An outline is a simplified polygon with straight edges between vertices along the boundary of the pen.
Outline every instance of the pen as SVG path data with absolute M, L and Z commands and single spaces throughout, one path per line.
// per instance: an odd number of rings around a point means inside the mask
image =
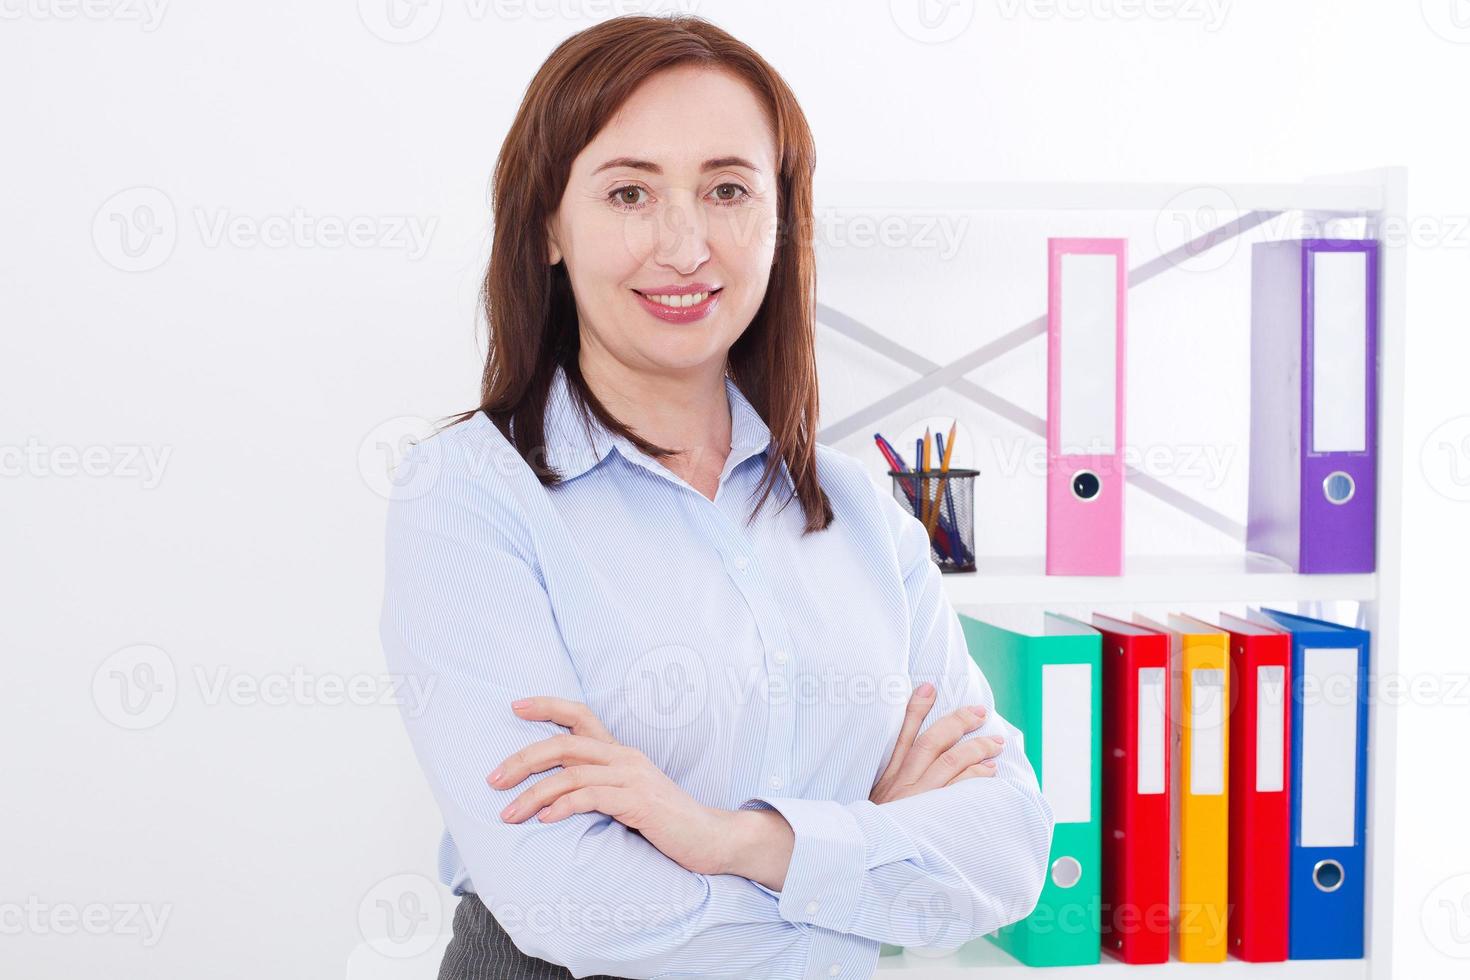
M 952 514 L 948 526 L 942 519 L 940 530 L 936 536 L 936 540 L 942 553 L 951 558 L 958 558 L 963 545 L 959 540 Z M 893 472 L 900 474 L 909 472 L 909 466 L 902 456 L 881 433 L 874 433 L 874 439 L 880 452 Z M 904 477 L 898 476 L 898 482 L 915 514 L 919 512 L 917 492 L 917 476 L 912 488 Z

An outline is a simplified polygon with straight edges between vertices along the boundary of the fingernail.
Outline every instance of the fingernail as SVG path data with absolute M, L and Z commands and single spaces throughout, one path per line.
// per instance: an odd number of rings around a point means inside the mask
M 516 804 L 510 804 L 502 811 L 501 816 L 503 820 L 510 820 L 516 813 Z
M 966 708 L 974 718 L 978 720 L 983 719 L 985 715 L 985 710 L 983 706 L 977 705 L 971 705 Z
M 924 697 L 926 698 L 932 695 L 934 691 L 933 685 L 927 681 L 919 685 L 916 692 L 920 697 Z
M 997 735 L 991 737 L 993 741 L 998 744 L 1004 744 L 1005 740 L 1003 736 Z
M 503 776 L 503 769 L 497 768 L 489 777 L 490 783 L 498 784 Z
M 521 709 L 527 707 L 531 702 L 527 699 L 512 701 L 511 707 L 514 709 Z
M 979 764 L 983 767 L 992 769 L 996 768 L 996 763 L 992 760 L 988 759 L 980 762 Z

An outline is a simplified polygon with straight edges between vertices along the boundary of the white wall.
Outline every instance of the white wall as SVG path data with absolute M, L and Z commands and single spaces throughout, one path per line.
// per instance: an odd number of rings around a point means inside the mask
M 390 23 L 385 0 L 324 4 L 124 0 L 0 0 L 0 449 L 0 564 L 4 805 L 0 807 L 0 975 L 52 978 L 434 976 L 433 954 L 398 962 L 362 944 L 384 927 L 379 901 L 421 888 L 431 927 L 453 907 L 431 880 L 439 820 L 383 680 L 377 633 L 384 498 L 379 446 L 475 401 L 481 350 L 473 308 L 486 242 L 488 172 L 522 90 L 557 40 L 616 9 L 596 0 L 424 0 Z M 921 27 L 915 1 L 795 4 L 704 0 L 696 10 L 755 45 L 789 78 L 816 130 L 822 178 L 1278 180 L 1398 163 L 1410 167 L 1410 210 L 1424 234 L 1410 249 L 1403 670 L 1424 682 L 1423 705 L 1402 714 L 1400 778 L 1396 965 L 1401 976 L 1456 976 L 1470 941 L 1470 845 L 1463 833 L 1467 650 L 1459 627 L 1470 511 L 1470 398 L 1465 381 L 1470 238 L 1463 97 L 1470 79 L 1470 12 L 1463 0 L 1148 0 L 929 0 L 932 30 Z M 995 333 L 1039 311 L 1024 269 L 1010 289 L 996 224 L 972 239 Z M 877 369 L 823 334 L 824 399 L 833 417 L 858 406 Z M 903 339 L 937 361 L 979 345 L 954 317 Z M 961 413 L 982 439 L 994 422 L 960 403 L 924 404 L 884 425 L 898 433 L 929 414 Z M 976 373 L 1036 406 L 1034 349 L 1011 378 Z M 1217 504 L 1243 518 L 1243 485 L 1234 473 L 1219 486 Z M 1144 325 L 1177 323 L 1169 302 L 1140 299 Z M 1148 369 L 1183 350 L 1163 337 L 1145 345 Z M 160 691 L 137 716 L 121 678 Z M 1226 443 L 1239 419 L 1203 417 L 1201 430 Z M 995 551 L 1033 550 L 1040 538 L 1023 529 Z M 343 246 L 330 224 L 352 220 L 359 240 Z M 1129 547 L 1161 551 L 1155 530 Z M 297 215 L 305 231 L 273 239 Z M 1230 270 L 1209 288 L 1230 295 Z

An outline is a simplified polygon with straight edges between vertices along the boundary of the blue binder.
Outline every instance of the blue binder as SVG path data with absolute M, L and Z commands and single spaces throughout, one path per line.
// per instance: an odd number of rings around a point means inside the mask
M 1267 608 L 1249 618 L 1289 631 L 1292 637 L 1291 688 L 1291 800 L 1289 922 L 1289 959 L 1352 959 L 1364 956 L 1365 884 L 1364 844 L 1367 790 L 1368 665 L 1371 636 L 1368 631 Z

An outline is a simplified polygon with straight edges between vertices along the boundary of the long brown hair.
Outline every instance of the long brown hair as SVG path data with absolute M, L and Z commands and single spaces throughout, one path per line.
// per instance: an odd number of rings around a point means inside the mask
M 818 386 L 815 364 L 815 264 L 812 249 L 814 143 L 806 119 L 786 82 L 752 48 L 697 16 L 638 16 L 616 17 L 570 36 L 553 51 L 531 82 L 495 164 L 492 199 L 495 220 L 491 257 L 480 295 L 490 331 L 480 406 L 454 418 L 454 425 L 483 410 L 547 486 L 556 485 L 561 476 L 542 462 L 546 405 L 557 366 L 563 366 L 572 394 L 601 424 L 657 459 L 677 452 L 649 443 L 610 414 L 589 390 L 578 367 L 578 319 L 565 262 L 548 265 L 548 221 L 558 209 L 574 160 L 643 81 L 662 70 L 689 64 L 727 70 L 746 82 L 765 106 L 775 134 L 778 181 L 777 243 L 766 294 L 752 322 L 729 350 L 727 371 L 770 429 L 772 440 L 753 517 L 782 479 L 780 468 L 783 458 L 806 516 L 806 532 L 827 528 L 832 518 L 831 506 L 816 477 L 816 439 Z

